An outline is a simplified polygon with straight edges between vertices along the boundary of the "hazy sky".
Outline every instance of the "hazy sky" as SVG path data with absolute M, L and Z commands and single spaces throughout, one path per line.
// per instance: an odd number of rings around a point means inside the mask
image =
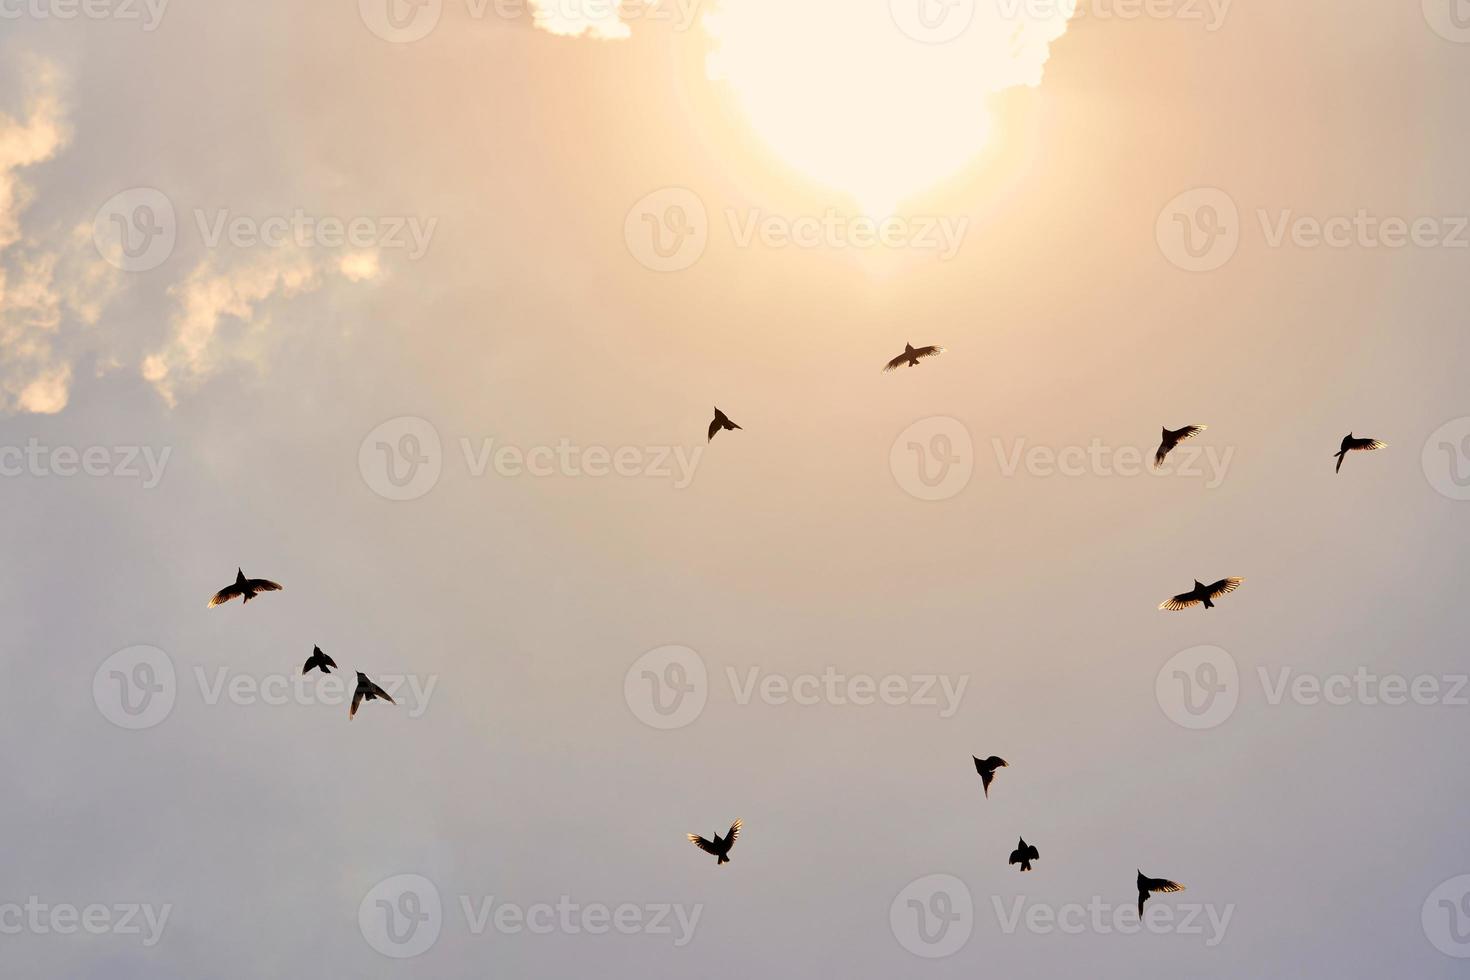
M 57 977 L 660 977 L 1459 976 L 1470 944 L 1470 869 L 1462 556 L 1470 542 L 1470 345 L 1461 320 L 1470 251 L 1470 142 L 1463 136 L 1470 21 L 1447 0 L 1399 3 L 977 0 L 709 0 L 610 13 L 592 0 L 285 3 L 0 0 L 0 483 L 7 517 L 0 608 L 6 627 L 0 948 L 7 975 Z M 1158 612 L 1161 599 L 1230 574 L 1247 582 L 1211 611 Z M 204 606 L 238 567 L 286 586 L 248 605 Z M 1146 469 L 1163 426 L 1209 425 L 1156 476 Z M 745 824 L 725 867 L 685 841 Z M 1135 914 L 1135 871 L 1187 885 Z M 398 693 L 347 716 L 356 669 Z M 314 643 L 336 659 L 347 682 L 297 679 Z M 913 370 L 879 371 L 909 341 L 949 349 Z M 1348 430 L 1390 443 L 1332 468 Z M 984 798 L 970 755 L 1010 760 Z M 1005 864 L 1020 835 L 1041 852 L 1032 874 Z M 705 443 L 715 404 L 744 428 Z

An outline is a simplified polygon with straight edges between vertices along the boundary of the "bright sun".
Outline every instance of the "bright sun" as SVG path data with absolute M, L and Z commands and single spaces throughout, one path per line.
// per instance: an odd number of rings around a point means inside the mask
M 1063 34 L 1077 0 L 784 0 L 725 0 L 703 17 L 714 46 L 708 64 L 710 78 L 728 83 L 752 125 L 775 151 L 809 177 L 850 194 L 868 215 L 887 216 L 905 199 L 964 167 L 982 151 L 990 135 L 987 96 L 1013 86 L 1039 84 L 1051 41 Z M 924 16 L 905 23 L 905 4 Z

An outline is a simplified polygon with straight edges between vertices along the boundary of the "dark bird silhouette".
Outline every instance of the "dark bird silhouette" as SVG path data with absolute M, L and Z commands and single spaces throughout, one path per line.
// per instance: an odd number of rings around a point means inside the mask
M 915 348 L 910 344 L 906 343 L 904 352 L 888 362 L 884 368 L 884 372 L 890 372 L 905 364 L 911 367 L 916 367 L 921 359 L 937 356 L 945 352 L 945 348 L 938 346 L 928 346 L 920 348 Z
M 742 828 L 742 821 L 737 818 L 731 826 L 727 835 L 723 838 L 716 833 L 712 841 L 694 834 L 687 835 L 689 840 L 706 853 L 717 856 L 717 866 L 730 862 L 728 855 Z
M 982 785 L 988 799 L 988 789 L 995 776 L 996 770 L 1001 767 L 1008 767 L 1008 763 L 995 755 L 983 760 L 977 757 L 973 757 L 976 770 L 982 780 Z
M 213 596 L 208 605 L 213 608 L 240 596 L 245 604 L 262 592 L 282 590 L 281 585 L 272 581 L 263 579 L 248 579 L 243 575 L 243 571 L 237 568 L 237 578 L 233 584 L 222 589 Z
M 1213 600 L 1227 593 L 1234 592 L 1243 582 L 1244 578 L 1233 577 L 1220 580 L 1210 585 L 1204 585 L 1196 580 L 1191 591 L 1177 595 L 1159 605 L 1160 610 L 1178 611 L 1202 603 L 1205 609 L 1215 608 Z
M 308 673 L 314 668 L 319 668 L 323 674 L 330 674 L 332 670 L 337 667 L 335 661 L 318 647 L 314 646 L 313 653 L 306 661 L 303 668 L 303 675 Z
M 716 407 L 714 408 L 715 416 L 709 427 L 707 441 L 711 441 L 718 432 L 722 430 L 738 430 L 743 428 L 730 420 L 728 416 Z
M 1343 461 L 1347 453 L 1353 451 L 1374 451 L 1385 448 L 1387 443 L 1371 438 L 1359 438 L 1350 433 L 1343 439 L 1339 452 L 1334 454 L 1337 461 L 1335 472 L 1340 472 Z
M 1138 913 L 1141 919 L 1143 913 L 1144 905 L 1151 893 L 1171 893 L 1183 891 L 1184 887 L 1176 882 L 1166 879 L 1157 879 L 1144 876 L 1140 870 L 1137 874 L 1138 906 Z
M 1154 458 L 1154 468 L 1160 468 L 1168 454 L 1181 442 L 1192 438 L 1206 430 L 1207 426 L 1201 425 L 1190 425 L 1177 430 L 1170 430 L 1165 427 L 1163 429 L 1162 440 Z
M 389 694 L 360 671 L 357 671 L 357 684 L 351 704 L 349 718 L 354 718 L 360 704 L 364 700 L 382 699 L 394 704 L 397 704 Z
M 1011 853 L 1008 864 L 1020 864 L 1020 871 L 1025 872 L 1032 870 L 1032 861 L 1039 860 L 1039 853 L 1035 845 L 1028 845 L 1021 837 L 1017 849 Z

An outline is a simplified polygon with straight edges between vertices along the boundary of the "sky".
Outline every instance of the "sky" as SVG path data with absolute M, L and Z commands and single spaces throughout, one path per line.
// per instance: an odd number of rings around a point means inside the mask
M 90 978 L 707 976 L 1008 977 L 1459 975 L 1470 952 L 1470 850 L 1459 811 L 1470 791 L 1460 748 L 1469 707 L 1459 564 L 1470 538 L 1470 408 L 1462 311 L 1470 242 L 1470 142 L 1462 135 L 1470 19 L 1455 5 L 1177 0 L 688 0 L 610 9 L 591 0 L 334 0 L 330 3 L 0 0 L 0 489 L 7 505 L 0 596 L 5 638 L 0 953 L 14 976 Z M 1158 611 L 1170 595 L 1232 575 L 1246 580 L 1212 610 Z M 254 601 L 205 606 L 239 569 L 285 586 Z M 1151 470 L 1161 427 L 1209 426 Z M 685 838 L 724 832 L 744 826 L 725 866 Z M 394 693 L 347 716 L 357 670 Z M 1135 909 L 1137 872 L 1186 886 Z M 906 343 L 943 345 L 944 355 L 883 374 Z M 986 798 L 970 756 L 1006 758 Z M 1006 864 L 1019 836 L 1040 850 L 1032 873 Z M 1332 460 L 1349 431 L 1389 446 Z M 314 645 L 341 670 L 300 677 Z M 743 428 L 706 438 L 715 405 Z

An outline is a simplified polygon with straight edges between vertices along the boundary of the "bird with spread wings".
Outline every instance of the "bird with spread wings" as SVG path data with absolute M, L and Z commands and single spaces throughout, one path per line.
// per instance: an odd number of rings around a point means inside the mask
M 736 819 L 725 837 L 715 834 L 712 840 L 693 834 L 687 835 L 689 841 L 693 843 L 703 851 L 717 857 L 717 866 L 730 862 L 728 855 L 742 828 L 742 820 Z

